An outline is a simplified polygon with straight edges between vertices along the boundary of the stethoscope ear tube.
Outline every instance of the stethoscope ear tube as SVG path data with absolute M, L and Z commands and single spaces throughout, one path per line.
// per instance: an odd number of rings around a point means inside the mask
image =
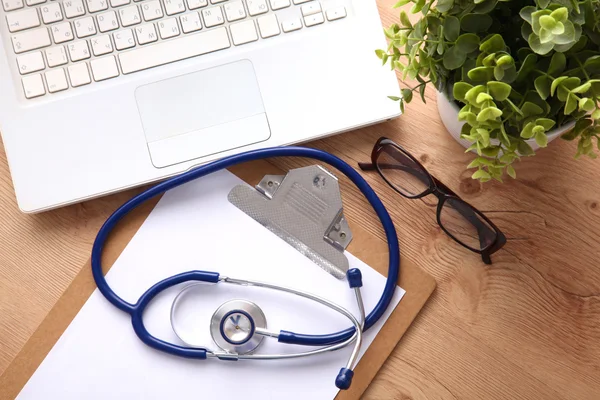
M 196 168 L 162 182 L 139 194 L 124 204 L 111 215 L 100 229 L 93 245 L 91 259 L 92 273 L 99 290 L 111 304 L 132 316 L 133 329 L 143 342 L 156 349 L 182 357 L 203 359 L 207 357 L 207 349 L 184 347 L 165 342 L 154 337 L 145 329 L 142 318 L 143 311 L 149 302 L 159 293 L 169 287 L 186 282 L 220 282 L 219 274 L 214 272 L 190 271 L 167 278 L 151 287 L 135 304 L 129 303 L 117 295 L 107 283 L 102 270 L 102 253 L 107 237 L 121 219 L 144 202 L 164 193 L 169 190 L 209 174 L 244 162 L 276 157 L 304 157 L 319 160 L 336 168 L 349 178 L 363 194 L 372 206 L 382 224 L 387 238 L 389 254 L 389 263 L 388 274 L 384 290 L 377 304 L 364 320 L 364 330 L 368 329 L 381 318 L 391 301 L 395 290 L 399 273 L 400 253 L 396 231 L 388 212 L 374 191 L 359 173 L 341 159 L 321 150 L 301 147 L 284 147 L 255 150 L 227 157 Z M 354 326 L 342 331 L 325 335 L 312 335 L 281 331 L 277 340 L 284 343 L 317 346 L 333 346 L 351 340 L 357 333 Z M 341 370 L 335 383 L 341 388 L 350 382 L 353 374 L 349 367 Z M 358 278 L 352 274 L 347 276 L 351 285 Z M 360 297 L 359 287 L 352 286 Z

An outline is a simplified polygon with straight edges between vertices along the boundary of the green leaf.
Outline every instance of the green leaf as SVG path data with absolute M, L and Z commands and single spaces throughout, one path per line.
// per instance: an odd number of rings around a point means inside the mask
M 521 133 L 520 134 L 521 137 L 525 139 L 529 139 L 533 137 L 534 136 L 533 129 L 536 125 L 535 123 L 531 122 L 527 124 L 526 124 Z
M 438 1 L 435 7 L 439 12 L 444 13 L 450 10 L 454 5 L 454 0 L 438 0 Z
M 482 152 L 485 156 L 494 158 L 498 155 L 500 150 L 500 146 L 495 146 L 493 147 L 487 147 L 482 149 Z M 488 159 L 489 163 L 488 165 L 493 165 L 493 163 L 490 159 L 489 161 Z
M 388 98 L 394 101 L 400 101 L 401 99 L 400 97 L 394 96 L 388 96 Z
M 591 118 L 596 120 L 600 120 L 600 109 L 598 109 L 591 114 Z
M 426 100 L 425 95 L 426 85 L 424 84 L 420 86 L 419 91 L 420 96 L 424 104 L 426 104 Z
M 486 86 L 482 85 L 478 85 L 478 86 L 473 87 L 466 92 L 464 98 L 465 96 L 466 101 L 473 105 L 477 106 L 476 100 L 478 95 L 481 93 L 486 91 Z
M 559 84 L 565 80 L 569 78 L 565 76 L 561 76 L 553 80 L 551 87 L 550 94 L 553 96 Z
M 465 102 L 465 96 L 468 91 L 473 88 L 473 86 L 465 82 L 456 82 L 453 87 L 453 97 L 457 100 L 463 102 Z
M 494 120 L 502 115 L 502 111 L 499 109 L 495 107 L 488 107 L 481 110 L 477 117 L 477 121 L 482 122 L 484 122 L 490 120 Z
M 542 115 L 544 112 L 542 108 L 535 104 L 531 102 L 527 101 L 523 105 L 521 109 L 524 116 L 524 117 L 528 117 L 538 115 Z
M 443 60 L 443 64 L 446 69 L 451 70 L 455 70 L 461 67 L 465 63 L 467 55 L 459 50 L 458 50 L 457 46 L 452 46 L 444 53 Z
M 460 21 L 461 26 L 462 30 L 466 32 L 475 33 L 486 32 L 491 26 L 493 22 L 492 18 L 487 14 L 467 14 L 462 17 Z
M 556 124 L 554 120 L 546 118 L 539 118 L 535 120 L 536 125 L 542 126 L 545 130 L 546 131 L 548 131 L 553 128 L 555 124 Z
M 460 32 L 460 22 L 457 17 L 451 16 L 447 16 L 443 23 L 444 33 L 444 37 L 449 41 L 456 41 L 459 36 Z
M 530 24 L 532 24 L 532 13 L 536 11 L 536 8 L 532 6 L 528 6 L 521 9 L 520 13 L 519 13 L 522 18 Z
M 505 43 L 501 35 L 495 34 L 485 41 L 480 45 L 480 50 L 487 53 L 493 53 L 497 52 L 504 51 L 506 47 Z
M 537 92 L 540 96 L 544 100 L 548 98 L 550 94 L 551 84 L 552 83 L 551 79 L 544 75 L 542 75 L 535 79 L 534 84 L 535 87 Z
M 592 84 L 589 82 L 587 82 L 571 90 L 572 93 L 584 93 L 591 89 Z
M 413 0 L 400 0 L 392 7 L 394 8 L 398 8 L 403 6 L 411 2 Z
M 466 53 L 470 53 L 478 49 L 480 42 L 480 38 L 475 34 L 471 33 L 467 33 L 459 36 L 456 41 L 456 45 L 460 51 Z
M 478 82 L 485 82 L 493 80 L 494 71 L 494 67 L 478 67 L 470 70 L 467 75 L 472 80 Z
M 535 140 L 539 147 L 540 146 L 542 148 L 546 147 L 548 143 L 548 139 L 545 133 L 543 132 L 537 132 L 535 136 Z
M 565 22 L 568 18 L 569 12 L 568 14 L 568 10 L 566 7 L 562 7 L 553 11 L 550 15 L 550 17 L 554 20 L 558 22 Z M 544 6 L 544 8 L 546 7 L 548 6 Z
M 505 72 L 503 68 L 501 66 L 497 66 L 493 68 L 494 78 L 495 76 L 496 80 L 500 81 L 504 79 Z
M 514 111 L 519 114 L 519 115 L 524 116 L 524 115 L 521 109 L 513 103 L 510 99 L 506 99 L 506 101 L 512 109 Z
M 410 103 L 412 99 L 413 95 L 413 93 L 411 89 L 401 89 L 402 97 L 407 103 Z
M 524 141 L 519 141 L 517 148 L 517 149 L 519 153 L 520 154 L 524 156 L 530 156 L 535 154 L 533 150 L 529 144 Z
M 556 76 L 561 74 L 565 70 L 566 66 L 566 57 L 564 53 L 557 52 L 552 56 L 550 64 L 547 72 L 549 75 Z
M 538 58 L 536 54 L 532 53 L 527 55 L 524 60 L 519 70 L 516 78 L 517 82 L 521 82 L 525 80 L 532 71 L 536 68 L 537 60 Z
M 379 49 L 377 50 L 375 50 L 375 52 L 376 56 L 380 59 L 384 59 L 382 58 L 388 54 L 383 50 Z
M 426 0 L 416 0 L 416 1 L 412 8 L 411 9 L 411 13 L 415 14 L 416 13 L 420 12 L 423 8 L 426 2 Z
M 491 81 L 487 83 L 487 87 L 493 97 L 497 101 L 503 101 L 507 99 L 510 94 L 512 89 L 510 85 L 502 82 Z
M 472 179 L 488 179 L 488 181 L 491 177 L 490 174 L 486 171 L 482 169 L 477 170 L 472 176 Z
M 481 104 L 485 102 L 485 101 L 494 100 L 492 99 L 494 98 L 487 93 L 483 92 L 477 95 L 476 102 L 477 104 Z
M 579 101 L 579 110 L 581 111 L 590 112 L 596 109 L 595 103 L 592 99 L 588 98 L 581 98 Z
M 564 112 L 565 116 L 570 114 L 577 109 L 578 104 L 577 97 L 573 94 L 569 94 L 565 105 Z
M 511 165 L 507 165 L 506 170 L 507 174 L 513 179 L 516 179 L 516 173 L 513 166 Z
M 544 43 L 541 40 L 539 36 L 533 33 L 527 39 L 532 50 L 536 53 L 541 55 L 545 55 L 553 49 L 554 45 L 552 42 L 548 42 Z
M 467 167 L 467 169 L 476 168 L 480 166 L 481 164 L 479 160 L 479 156 L 478 158 L 475 158 Z
M 403 9 L 400 13 L 400 21 L 403 26 L 408 28 L 412 28 L 413 26 L 407 14 Z

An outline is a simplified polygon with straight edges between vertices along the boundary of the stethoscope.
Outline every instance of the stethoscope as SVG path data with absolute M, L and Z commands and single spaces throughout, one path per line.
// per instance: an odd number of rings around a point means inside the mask
M 399 273 L 400 253 L 396 232 L 392 220 L 380 199 L 359 173 L 341 159 L 321 150 L 299 147 L 284 147 L 255 150 L 227 157 L 196 168 L 158 184 L 132 198 L 113 213 L 102 226 L 94 242 L 91 259 L 92 273 L 99 290 L 109 302 L 119 309 L 131 315 L 133 328 L 140 340 L 150 347 L 177 356 L 196 359 L 217 358 L 223 360 L 269 360 L 305 357 L 341 349 L 354 343 L 354 347 L 347 364 L 340 371 L 336 379 L 336 386 L 340 389 L 348 389 L 351 383 L 362 340 L 362 333 L 374 325 L 381 317 L 389 305 L 394 293 Z M 104 245 L 109 234 L 118 222 L 131 211 L 144 202 L 169 190 L 206 175 L 240 163 L 259 159 L 288 156 L 312 158 L 329 164 L 345 174 L 359 189 L 368 200 L 382 223 L 388 244 L 389 256 L 389 269 L 384 291 L 375 307 L 366 317 L 360 290 L 362 280 L 361 271 L 355 268 L 348 270 L 347 277 L 350 288 L 354 291 L 360 314 L 359 320 L 346 309 L 326 299 L 300 290 L 267 283 L 222 276 L 218 273 L 198 270 L 185 272 L 167 278 L 150 287 L 134 305 L 122 299 L 109 286 L 102 272 L 101 258 Z M 283 330 L 276 332 L 266 329 L 266 316 L 256 304 L 245 300 L 232 300 L 220 306 L 212 316 L 210 326 L 212 338 L 221 350 L 212 350 L 187 343 L 180 331 L 175 316 L 181 302 L 199 283 L 228 284 L 264 288 L 297 295 L 319 303 L 345 316 L 354 326 L 342 331 L 323 335 L 301 334 Z M 150 302 L 161 292 L 169 288 L 187 282 L 195 283 L 186 287 L 176 296 L 171 308 L 171 322 L 174 332 L 187 346 L 182 346 L 164 341 L 149 333 L 143 322 L 143 313 Z M 265 337 L 275 338 L 281 343 L 323 347 L 304 352 L 287 354 L 253 354 Z

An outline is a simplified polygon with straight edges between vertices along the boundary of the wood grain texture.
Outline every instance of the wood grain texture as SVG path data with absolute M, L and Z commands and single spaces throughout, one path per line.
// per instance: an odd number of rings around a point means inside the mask
M 436 224 L 434 210 L 422 201 L 403 199 L 386 186 L 376 174 L 367 175 L 368 182 L 375 188 L 390 211 L 397 227 L 403 255 L 436 278 L 438 289 L 367 391 L 364 397 L 370 399 L 597 399 L 600 395 L 600 265 L 600 162 L 587 159 L 574 160 L 575 144 L 558 140 L 532 158 L 525 159 L 515 167 L 519 180 L 483 185 L 470 179 L 464 168 L 472 158 L 444 130 L 435 107 L 435 93 L 428 89 L 426 106 L 417 101 L 407 107 L 407 114 L 399 119 L 308 144 L 333 152 L 348 162 L 367 161 L 372 145 L 379 136 L 388 136 L 404 146 L 423 162 L 433 175 L 491 217 L 507 235 L 509 242 L 493 259 L 493 266 L 484 266 L 480 259 L 447 238 Z M 128 192 L 34 216 L 20 214 L 15 203 L 4 151 L 0 149 L 0 352 L 0 372 L 4 370 L 34 331 L 88 259 L 92 241 L 102 221 L 133 192 Z M 343 180 L 344 206 L 349 219 L 374 235 L 383 238 L 383 233 L 365 200 Z M 388 26 L 398 15 L 391 7 L 395 0 L 378 0 L 383 23 Z M 280 169 L 301 165 L 302 160 L 286 159 L 275 162 Z

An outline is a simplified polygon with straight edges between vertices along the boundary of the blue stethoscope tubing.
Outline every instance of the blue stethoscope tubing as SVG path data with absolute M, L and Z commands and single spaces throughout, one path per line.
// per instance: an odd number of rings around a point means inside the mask
M 389 255 L 389 268 L 384 290 L 377 304 L 365 319 L 364 331 L 368 329 L 380 319 L 392 300 L 399 275 L 400 261 L 400 251 L 396 232 L 392 219 L 378 196 L 360 174 L 340 158 L 321 150 L 310 148 L 291 146 L 254 150 L 226 157 L 193 169 L 164 181 L 135 196 L 120 207 L 108 218 L 99 231 L 92 248 L 91 263 L 93 276 L 98 288 L 105 298 L 117 308 L 131 315 L 134 331 L 144 343 L 158 350 L 174 355 L 189 358 L 206 359 L 208 349 L 181 346 L 164 341 L 151 335 L 144 326 L 142 316 L 146 307 L 156 295 L 168 288 L 185 282 L 194 281 L 217 283 L 219 279 L 219 273 L 203 271 L 189 271 L 172 276 L 157 283 L 150 288 L 133 304 L 122 299 L 110 287 L 103 274 L 101 258 L 104 246 L 110 233 L 120 220 L 139 205 L 169 190 L 214 172 L 242 163 L 266 158 L 285 157 L 303 157 L 318 160 L 335 167 L 350 179 L 363 194 L 370 203 L 380 220 L 384 229 L 388 245 Z M 354 327 L 331 334 L 313 335 L 281 331 L 277 341 L 284 343 L 315 346 L 326 346 L 339 343 L 351 338 L 355 331 Z

